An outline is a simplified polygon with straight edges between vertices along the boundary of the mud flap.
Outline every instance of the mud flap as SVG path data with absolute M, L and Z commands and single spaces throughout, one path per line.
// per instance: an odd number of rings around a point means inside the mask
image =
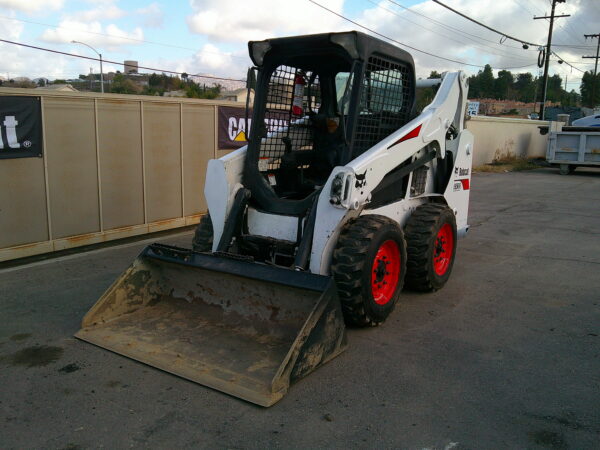
M 112 351 L 259 405 L 270 406 L 282 398 L 293 383 L 346 349 L 345 326 L 333 279 L 327 277 L 156 244 L 146 248 L 128 269 L 107 291 L 84 317 L 82 327 L 76 337 Z

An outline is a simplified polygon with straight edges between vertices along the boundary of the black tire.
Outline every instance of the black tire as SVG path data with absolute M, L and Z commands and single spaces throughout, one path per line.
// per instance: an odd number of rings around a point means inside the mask
M 455 258 L 457 237 L 455 214 L 446 204 L 428 203 L 418 207 L 409 218 L 405 227 L 405 234 L 407 242 L 407 252 L 408 256 L 407 265 L 406 285 L 411 289 L 419 291 L 429 292 L 441 289 L 449 279 Z M 451 249 L 447 246 L 451 237 Z
M 560 164 L 559 167 L 559 173 L 562 175 L 567 175 L 572 174 L 575 170 L 576 166 L 572 164 Z
M 201 252 L 211 252 L 213 245 L 213 230 L 212 221 L 209 214 L 204 214 L 206 215 L 202 216 L 196 228 L 192 243 L 192 247 L 194 251 Z
M 402 230 L 396 222 L 386 217 L 377 215 L 365 215 L 347 223 L 342 230 L 333 253 L 332 271 L 337 287 L 346 324 L 363 327 L 374 326 L 385 321 L 396 305 L 402 288 L 406 271 L 406 244 Z M 390 258 L 386 259 L 387 254 Z

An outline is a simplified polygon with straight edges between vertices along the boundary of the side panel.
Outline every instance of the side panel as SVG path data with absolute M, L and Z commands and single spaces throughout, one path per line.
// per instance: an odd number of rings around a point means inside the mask
M 147 219 L 150 222 L 169 219 L 175 217 L 180 217 L 184 214 L 182 209 L 181 162 L 180 108 L 177 104 L 165 103 L 148 103 L 143 105 L 144 123 L 144 144 L 146 187 Z
M 213 159 L 208 162 L 204 192 L 213 227 L 213 251 L 216 251 L 217 246 L 221 237 L 227 215 L 230 209 L 236 192 L 241 186 L 243 168 L 247 147 L 245 146 L 219 159 Z
M 473 136 L 468 130 L 463 130 L 459 137 L 458 150 L 455 161 L 453 173 L 446 189 L 444 196 L 449 206 L 454 210 L 456 217 L 458 236 L 464 236 L 468 229 L 467 221 L 468 217 L 469 195 L 470 195 L 472 166 Z
M 332 181 L 337 173 L 341 171 L 341 166 L 334 169 L 327 182 L 323 187 L 317 206 L 317 216 L 316 220 L 309 268 L 311 273 L 325 275 L 329 275 L 330 271 L 331 259 L 333 251 L 343 224 L 352 217 L 358 216 L 358 211 L 348 210 L 332 206 L 329 201 Z
M 0 178 L 2 185 L 0 193 L 0 248 L 45 241 L 49 239 L 48 223 L 46 213 L 46 193 L 44 181 L 44 166 L 42 158 L 17 158 L 1 160 L 0 168 Z
M 47 159 L 49 194 L 50 215 L 52 224 L 53 238 L 61 238 L 100 231 L 100 222 L 98 188 L 98 171 L 95 139 L 88 138 L 95 135 L 94 99 L 49 98 L 44 101 L 45 133 L 44 137 L 48 150 Z
M 143 178 L 142 147 L 140 107 L 139 102 L 130 102 L 110 100 L 99 100 L 97 104 L 98 116 L 98 135 L 100 168 L 102 187 L 102 208 L 104 229 L 110 229 L 135 225 L 144 224 L 144 201 Z
M 215 140 L 214 107 L 199 105 L 184 104 L 182 108 L 182 141 L 183 175 L 184 215 L 188 216 L 206 211 L 206 202 L 202 191 L 205 181 L 205 173 L 203 169 L 212 155 L 212 148 Z

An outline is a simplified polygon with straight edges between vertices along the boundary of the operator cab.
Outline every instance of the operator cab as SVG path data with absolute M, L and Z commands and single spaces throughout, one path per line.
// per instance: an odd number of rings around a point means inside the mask
M 251 204 L 262 210 L 278 214 L 303 215 L 311 207 L 334 167 L 346 164 L 398 129 L 410 120 L 414 114 L 414 64 L 411 56 L 399 48 L 359 32 L 346 32 L 254 41 L 249 43 L 250 55 L 258 71 L 253 117 L 244 171 L 244 183 L 251 191 Z

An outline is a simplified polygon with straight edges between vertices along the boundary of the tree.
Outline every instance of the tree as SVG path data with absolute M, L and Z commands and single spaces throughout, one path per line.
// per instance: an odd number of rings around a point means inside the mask
M 477 76 L 478 80 L 479 87 L 482 97 L 487 98 L 494 98 L 494 75 L 491 66 L 488 64 L 486 64 L 483 71 L 480 71 Z
M 433 70 L 432 72 L 431 70 L 429 77 L 428 75 L 428 79 L 440 79 L 441 77 L 441 73 L 440 75 L 437 71 Z
M 126 78 L 123 74 L 116 74 L 112 82 L 110 89 L 110 93 L 133 94 L 138 94 L 142 92 L 142 88 L 131 80 Z
M 517 74 L 515 83 L 514 84 L 514 88 L 516 92 L 516 99 L 520 101 L 527 103 L 535 101 L 536 82 L 535 82 L 532 74 L 528 72 L 524 73 Z
M 469 92 L 469 97 L 472 98 L 480 98 L 481 96 L 481 90 L 479 85 L 479 81 L 476 75 L 473 75 L 468 78 Z
M 600 73 L 596 74 L 595 84 L 595 92 L 593 87 L 594 79 L 594 75 L 592 71 L 586 71 L 583 76 L 580 87 L 581 93 L 581 100 L 583 105 L 592 108 L 600 104 Z M 594 96 L 592 99 L 592 93 L 594 91 Z
M 191 81 L 185 89 L 187 98 L 191 98 L 214 99 L 218 97 L 222 89 L 222 86 L 218 84 L 214 86 L 207 88 L 206 85 L 202 86 Z
M 562 106 L 569 106 L 574 107 L 580 104 L 581 102 L 581 95 L 574 91 L 576 90 L 571 90 L 571 92 L 567 93 L 566 92 L 561 101 Z
M 514 99 L 514 78 L 511 72 L 506 70 L 502 70 L 498 72 L 498 77 L 494 81 L 494 98 L 499 99 Z
M 563 81 L 559 75 L 556 74 L 548 78 L 547 87 L 546 100 L 549 101 L 556 102 L 562 100 L 563 95 L 567 93 L 562 89 Z

